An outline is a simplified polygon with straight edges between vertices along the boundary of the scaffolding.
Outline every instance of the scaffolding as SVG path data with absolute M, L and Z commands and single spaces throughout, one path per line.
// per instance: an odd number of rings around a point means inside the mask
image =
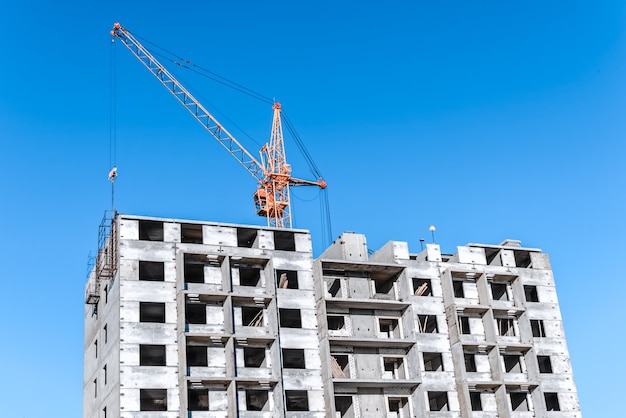
M 98 250 L 94 260 L 92 260 L 94 267 L 90 272 L 86 290 L 86 304 L 97 305 L 98 301 L 99 303 L 102 281 L 113 279 L 118 267 L 118 255 L 116 213 L 115 211 L 105 211 L 103 218 L 99 226 L 98 239 Z

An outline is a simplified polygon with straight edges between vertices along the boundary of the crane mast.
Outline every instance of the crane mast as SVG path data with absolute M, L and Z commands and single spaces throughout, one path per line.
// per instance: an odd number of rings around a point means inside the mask
M 282 131 L 281 114 L 281 104 L 276 102 L 273 106 L 274 115 L 269 143 L 265 144 L 260 151 L 261 161 L 258 160 L 221 125 L 206 109 L 127 29 L 122 27 L 119 23 L 115 23 L 111 31 L 111 35 L 121 40 L 131 52 L 191 114 L 258 182 L 258 187 L 253 196 L 257 215 L 267 217 L 268 227 L 291 228 L 292 224 L 290 196 L 289 186 L 311 185 L 325 188 L 327 184 L 323 179 L 312 181 L 295 178 L 291 176 L 291 166 L 287 163 Z

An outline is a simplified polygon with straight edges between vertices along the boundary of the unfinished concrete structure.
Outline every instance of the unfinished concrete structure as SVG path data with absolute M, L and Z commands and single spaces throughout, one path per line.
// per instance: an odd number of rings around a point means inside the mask
M 581 417 L 548 257 L 538 249 L 522 248 L 519 242 L 508 241 L 496 246 L 475 244 L 459 247 L 456 255 L 441 255 L 438 245 L 430 244 L 418 255 L 409 254 L 407 243 L 391 242 L 369 256 L 364 235 L 345 232 L 315 261 L 308 231 L 118 215 L 102 224 L 99 255 L 87 282 L 85 320 L 84 417 L 451 417 Z

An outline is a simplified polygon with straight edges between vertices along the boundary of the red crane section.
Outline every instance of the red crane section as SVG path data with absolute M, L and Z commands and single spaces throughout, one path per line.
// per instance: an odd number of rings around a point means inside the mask
M 131 52 L 191 114 L 258 182 L 258 187 L 253 196 L 257 214 L 266 217 L 268 226 L 283 228 L 292 228 L 291 206 L 289 188 L 293 186 L 301 186 L 305 185 L 325 188 L 327 184 L 323 179 L 312 181 L 295 178 L 291 176 L 291 166 L 287 163 L 282 130 L 281 115 L 281 106 L 278 102 L 273 104 L 274 113 L 271 134 L 269 143 L 265 144 L 260 151 L 261 161 L 257 160 L 245 147 L 234 138 L 177 79 L 126 29 L 119 24 L 115 22 L 111 35 L 121 40 Z

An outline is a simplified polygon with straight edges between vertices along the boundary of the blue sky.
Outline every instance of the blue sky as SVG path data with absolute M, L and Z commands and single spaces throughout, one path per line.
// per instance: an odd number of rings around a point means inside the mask
M 369 247 L 375 250 L 389 240 L 408 241 L 411 251 L 419 252 L 419 237 L 429 239 L 428 225 L 437 224 L 436 240 L 448 254 L 467 242 L 498 243 L 507 238 L 520 239 L 525 246 L 541 248 L 551 255 L 577 387 L 584 416 L 616 416 L 612 406 L 621 396 L 621 380 L 626 368 L 618 358 L 624 342 L 620 308 L 626 288 L 622 270 L 624 223 L 626 71 L 625 4 L 617 1 L 437 2 L 405 1 L 229 2 L 55 2 L 3 0 L 0 5 L 4 33 L 0 40 L 0 133 L 2 162 L 0 220 L 0 415 L 10 417 L 81 417 L 83 304 L 87 255 L 96 248 L 98 224 L 112 197 L 106 176 L 113 158 L 119 167 L 115 207 L 125 213 L 262 225 L 252 209 L 253 179 L 215 143 L 120 43 L 112 47 L 109 32 L 114 22 L 175 53 L 282 103 L 285 110 L 327 180 L 334 237 L 347 230 L 367 234 Z M 268 139 L 271 123 L 271 107 L 191 74 L 176 72 L 252 152 Z M 297 189 L 293 196 L 296 226 L 312 230 L 317 254 L 322 249 L 318 191 Z M 116 156 L 110 156 L 111 57 L 115 57 Z M 287 154 L 297 176 L 311 177 L 303 160 L 288 137 Z

